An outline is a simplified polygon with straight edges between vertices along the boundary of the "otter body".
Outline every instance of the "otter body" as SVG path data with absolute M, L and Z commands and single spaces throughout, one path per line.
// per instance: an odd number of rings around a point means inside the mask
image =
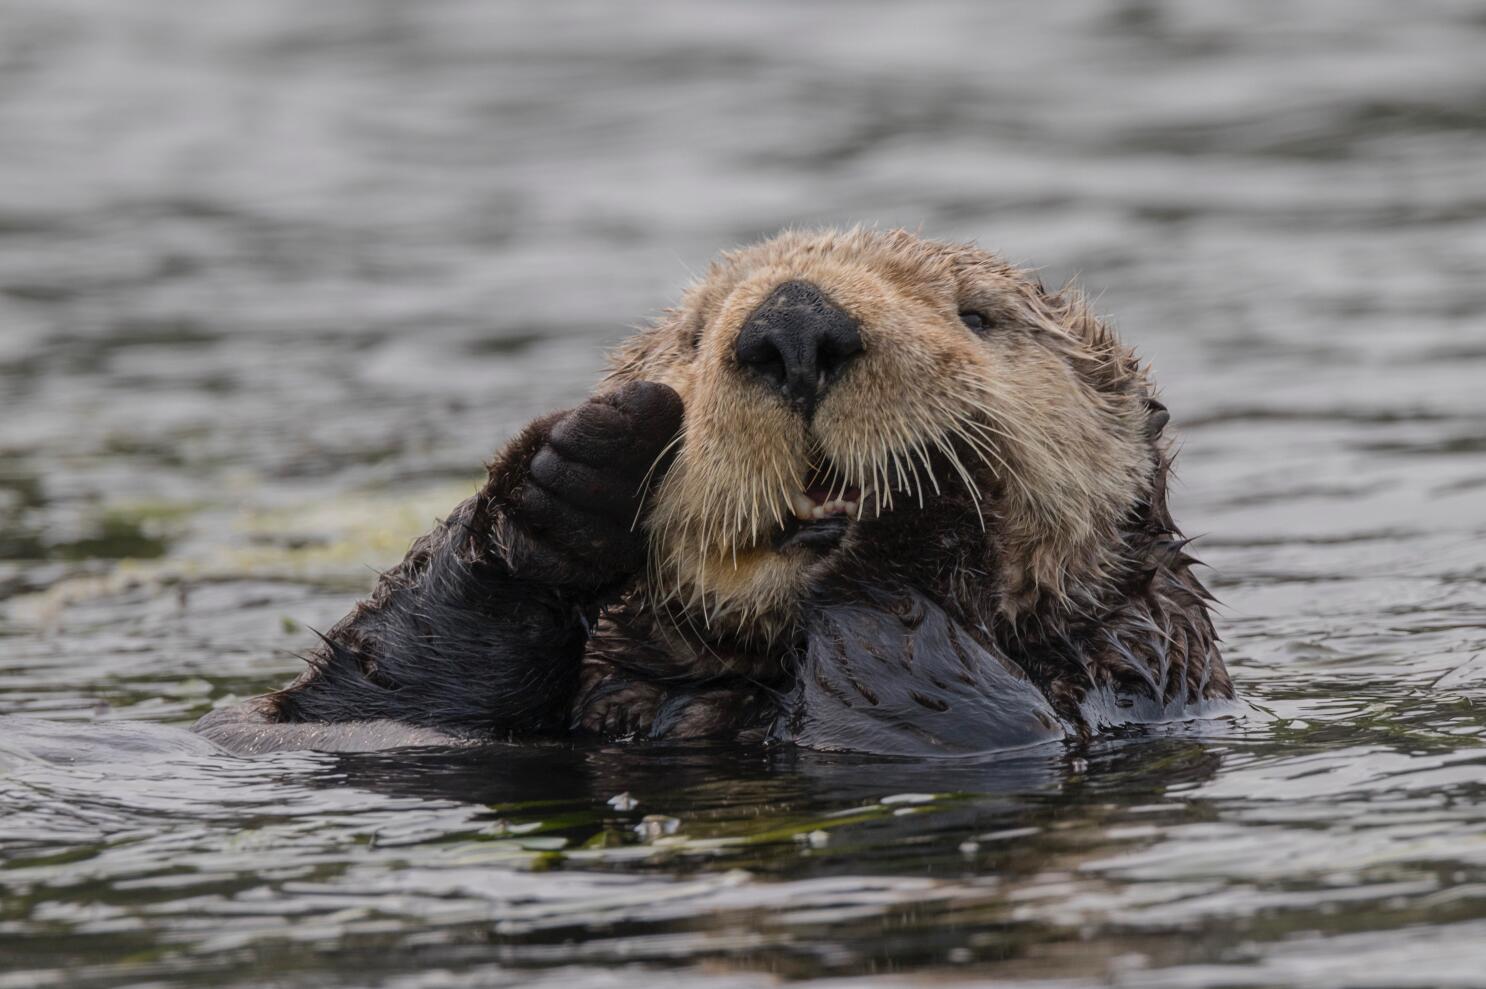
M 487 482 L 380 579 L 372 595 L 324 636 L 302 677 L 283 690 L 206 716 L 196 729 L 235 750 L 369 748 L 579 735 L 624 739 L 720 738 L 883 753 L 968 753 L 1086 735 L 1112 725 L 1218 714 L 1234 697 L 1208 613 L 1209 600 L 1166 507 L 1166 412 L 1134 357 L 1075 295 L 1046 293 L 1034 279 L 973 247 L 860 231 L 787 234 L 717 261 L 676 308 L 620 348 L 603 389 L 577 409 L 535 420 L 493 462 Z

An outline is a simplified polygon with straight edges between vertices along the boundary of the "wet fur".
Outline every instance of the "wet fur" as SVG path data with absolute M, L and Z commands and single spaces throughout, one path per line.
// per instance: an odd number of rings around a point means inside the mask
M 973 247 L 924 241 L 906 232 L 793 232 L 721 258 L 671 311 L 617 352 L 597 412 L 652 422 L 657 382 L 674 391 L 686 411 L 680 434 L 642 437 L 650 464 L 638 488 L 636 545 L 551 493 L 590 476 L 550 453 L 576 420 L 552 416 L 532 424 L 496 461 L 487 484 L 381 579 L 372 597 L 326 634 L 305 675 L 284 691 L 203 722 L 203 731 L 231 745 L 272 726 L 396 722 L 465 739 L 581 733 L 617 737 L 722 737 L 885 751 L 946 751 L 1203 714 L 1233 697 L 1208 612 L 1209 600 L 1165 503 L 1171 455 L 1162 433 L 1168 417 L 1141 365 L 1074 292 L 1047 293 L 1036 279 Z M 806 422 L 742 373 L 730 353 L 739 326 L 779 282 L 807 279 L 859 320 L 866 351 Z M 881 492 L 831 554 L 772 548 L 771 536 L 789 515 L 788 495 L 823 457 L 849 481 Z M 984 338 L 968 331 L 957 314 L 976 310 L 990 327 Z M 634 450 L 620 478 L 635 481 Z
M 544 441 L 548 422 L 538 422 L 512 444 L 480 493 L 460 505 L 433 531 L 417 540 L 401 563 L 381 576 L 372 595 L 322 637 L 306 671 L 293 685 L 267 698 L 269 720 L 299 724 L 389 720 L 469 738 L 517 734 L 542 734 L 561 729 L 567 722 L 566 702 L 576 683 L 576 672 L 596 610 L 591 604 L 541 580 L 518 578 L 493 537 L 504 504 L 525 481 L 525 467 Z M 224 730 L 233 723 L 232 713 L 217 715 L 203 727 Z

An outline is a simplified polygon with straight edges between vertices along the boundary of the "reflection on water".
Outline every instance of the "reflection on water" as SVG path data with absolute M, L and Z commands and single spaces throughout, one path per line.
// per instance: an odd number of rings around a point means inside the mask
M 0 715 L 0 829 L 0 985 L 767 985 L 780 978 L 1130 986 L 1479 985 L 1486 966 L 1486 388 L 1485 18 L 1474 3 L 1079 3 L 1008 8 L 977 3 L 532 5 L 263 2 L 205 11 L 166 0 L 0 0 Z M 1232 671 L 1258 709 L 1254 718 L 980 760 L 930 763 L 713 749 L 525 748 L 367 756 L 226 757 L 174 726 L 291 675 L 312 627 L 327 627 L 417 532 L 470 489 L 481 462 L 523 418 L 578 398 L 625 327 L 666 303 L 715 250 L 789 224 L 862 220 L 975 239 L 1058 280 L 1076 272 L 1155 367 L 1184 440 L 1177 511 L 1212 569 Z

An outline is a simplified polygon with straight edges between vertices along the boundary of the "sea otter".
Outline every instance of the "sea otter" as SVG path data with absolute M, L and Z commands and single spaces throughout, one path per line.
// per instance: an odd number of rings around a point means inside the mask
M 196 730 L 240 752 L 292 747 L 340 749 L 594 735 L 619 740 L 718 738 L 881 753 L 967 753 L 1086 735 L 1115 724 L 1185 719 L 1221 711 L 1234 696 L 1209 615 L 1210 600 L 1167 508 L 1168 415 L 1137 359 L 1074 291 L 1048 292 L 1035 277 L 974 246 L 861 229 L 786 233 L 716 260 L 678 304 L 618 348 L 600 390 L 577 408 L 536 419 L 491 464 L 486 484 L 413 547 L 310 653 L 308 669 L 288 688 L 203 717 Z

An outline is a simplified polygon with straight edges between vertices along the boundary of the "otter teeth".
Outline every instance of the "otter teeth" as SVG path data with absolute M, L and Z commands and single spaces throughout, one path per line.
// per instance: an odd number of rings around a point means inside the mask
M 797 518 L 803 521 L 809 520 L 813 517 L 812 512 L 817 506 L 813 499 L 802 491 L 796 491 L 790 494 L 792 509 Z
M 820 519 L 837 515 L 850 515 L 856 513 L 859 504 L 855 501 L 833 500 L 822 505 L 816 506 L 812 509 L 812 519 Z
M 855 499 L 834 499 L 819 503 L 800 490 L 791 494 L 791 508 L 799 521 L 813 521 L 835 516 L 859 516 L 860 507 L 865 501 L 867 492 L 863 492 Z

